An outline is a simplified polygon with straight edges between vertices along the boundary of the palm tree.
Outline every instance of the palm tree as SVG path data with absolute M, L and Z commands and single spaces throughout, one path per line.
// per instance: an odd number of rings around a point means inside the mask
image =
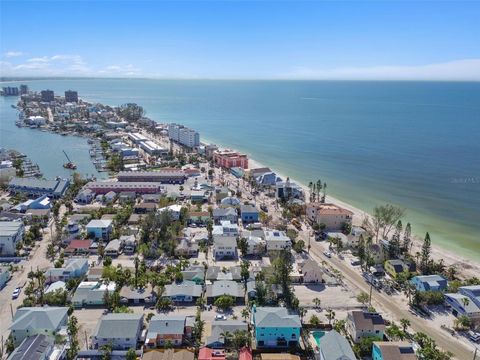
M 242 319 L 243 317 L 246 322 L 250 316 L 250 311 L 248 307 L 247 307 L 243 309 L 241 313 Z
M 135 272 L 134 274 L 135 288 L 137 288 L 138 275 L 138 271 L 140 263 L 140 262 L 137 255 L 134 260 Z
M 465 298 L 462 298 L 462 302 L 465 308 L 466 307 L 469 305 L 470 301 L 467 297 L 463 297 Z
M 405 334 L 407 329 L 411 324 L 410 321 L 408 319 L 404 318 L 400 319 L 400 324 L 402 325 L 402 329 Z
M 327 312 L 326 317 L 327 317 L 329 321 L 329 325 L 331 325 L 332 320 L 334 319 L 336 314 L 335 313 L 332 309 L 328 309 Z
M 321 300 L 319 298 L 315 298 L 314 297 L 313 302 L 316 308 L 320 308 L 321 304 Z
M 319 202 L 320 200 L 320 192 L 322 188 L 322 181 L 319 179 L 318 179 L 316 184 L 317 198 Z

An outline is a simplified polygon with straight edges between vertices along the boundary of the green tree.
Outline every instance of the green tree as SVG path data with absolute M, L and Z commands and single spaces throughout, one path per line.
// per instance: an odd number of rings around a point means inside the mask
M 318 317 L 318 316 L 315 315 L 315 314 L 311 316 L 309 322 L 312 326 L 318 326 L 320 325 L 320 321 Z
M 370 298 L 368 294 L 364 292 L 360 292 L 362 293 L 358 294 L 356 298 L 358 302 L 365 306 L 367 304 L 370 302 Z
M 235 304 L 235 300 L 232 296 L 228 295 L 221 295 L 215 300 L 214 305 L 218 308 L 224 311 L 230 308 Z
M 398 222 L 405 214 L 405 210 L 393 205 L 389 204 L 384 204 L 386 205 L 377 206 L 373 209 L 373 213 L 371 217 L 366 216 L 362 224 L 367 230 L 375 239 L 376 242 L 378 242 L 380 236 L 384 239 L 388 237 L 389 234 L 394 227 Z
M 410 251 L 411 243 L 411 226 L 408 222 L 405 228 L 403 237 L 402 250 L 404 253 L 408 253 Z
M 242 256 L 246 256 L 248 252 L 248 242 L 246 238 L 245 237 L 241 237 L 238 241 L 238 247 Z
M 431 251 L 431 241 L 429 233 L 427 232 L 423 243 L 421 251 L 420 264 L 420 269 L 422 273 L 423 274 L 428 274 L 429 272 L 429 266 Z
M 126 360 L 136 360 L 137 358 L 135 349 L 131 348 L 127 351 L 126 358 Z

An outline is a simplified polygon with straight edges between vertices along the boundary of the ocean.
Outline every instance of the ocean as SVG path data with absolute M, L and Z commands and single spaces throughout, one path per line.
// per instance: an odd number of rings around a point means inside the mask
M 306 184 L 317 179 L 327 182 L 327 193 L 366 211 L 381 203 L 392 203 L 407 209 L 406 221 L 410 221 L 414 232 L 422 237 L 428 230 L 433 242 L 457 254 L 480 261 L 480 239 L 478 228 L 480 217 L 480 83 L 456 82 L 359 82 L 337 81 L 248 81 L 114 79 L 26 80 L 31 90 L 53 89 L 57 94 L 69 89 L 77 90 L 80 97 L 88 101 L 117 105 L 133 101 L 144 107 L 149 117 L 160 122 L 178 122 L 199 130 L 202 138 L 246 152 L 254 159 Z M 39 164 L 46 177 L 69 174 L 60 166 L 65 160 L 61 150 L 65 149 L 83 174 L 94 174 L 95 170 L 89 159 L 87 140 L 18 128 L 14 124 L 17 111 L 9 106 L 15 103 L 15 98 L 1 98 L 0 146 L 19 149 Z

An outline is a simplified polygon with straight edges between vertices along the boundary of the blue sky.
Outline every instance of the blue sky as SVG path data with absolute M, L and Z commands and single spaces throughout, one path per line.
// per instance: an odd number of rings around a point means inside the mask
M 480 80 L 480 2 L 474 1 L 310 1 L 305 2 L 273 1 L 171 1 L 42 1 L 0 0 L 1 12 L 0 36 L 1 76 L 119 76 L 185 78 L 351 79 L 415 79 Z

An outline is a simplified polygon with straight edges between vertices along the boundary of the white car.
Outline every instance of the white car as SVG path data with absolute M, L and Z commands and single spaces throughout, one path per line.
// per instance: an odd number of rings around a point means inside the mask
M 332 254 L 328 251 L 324 251 L 323 253 L 326 257 L 331 258 L 332 256 Z
M 215 320 L 227 320 L 226 316 L 224 315 L 217 314 L 215 317 Z
M 19 297 L 21 290 L 18 286 L 13 292 L 12 295 L 12 299 L 17 299 Z

